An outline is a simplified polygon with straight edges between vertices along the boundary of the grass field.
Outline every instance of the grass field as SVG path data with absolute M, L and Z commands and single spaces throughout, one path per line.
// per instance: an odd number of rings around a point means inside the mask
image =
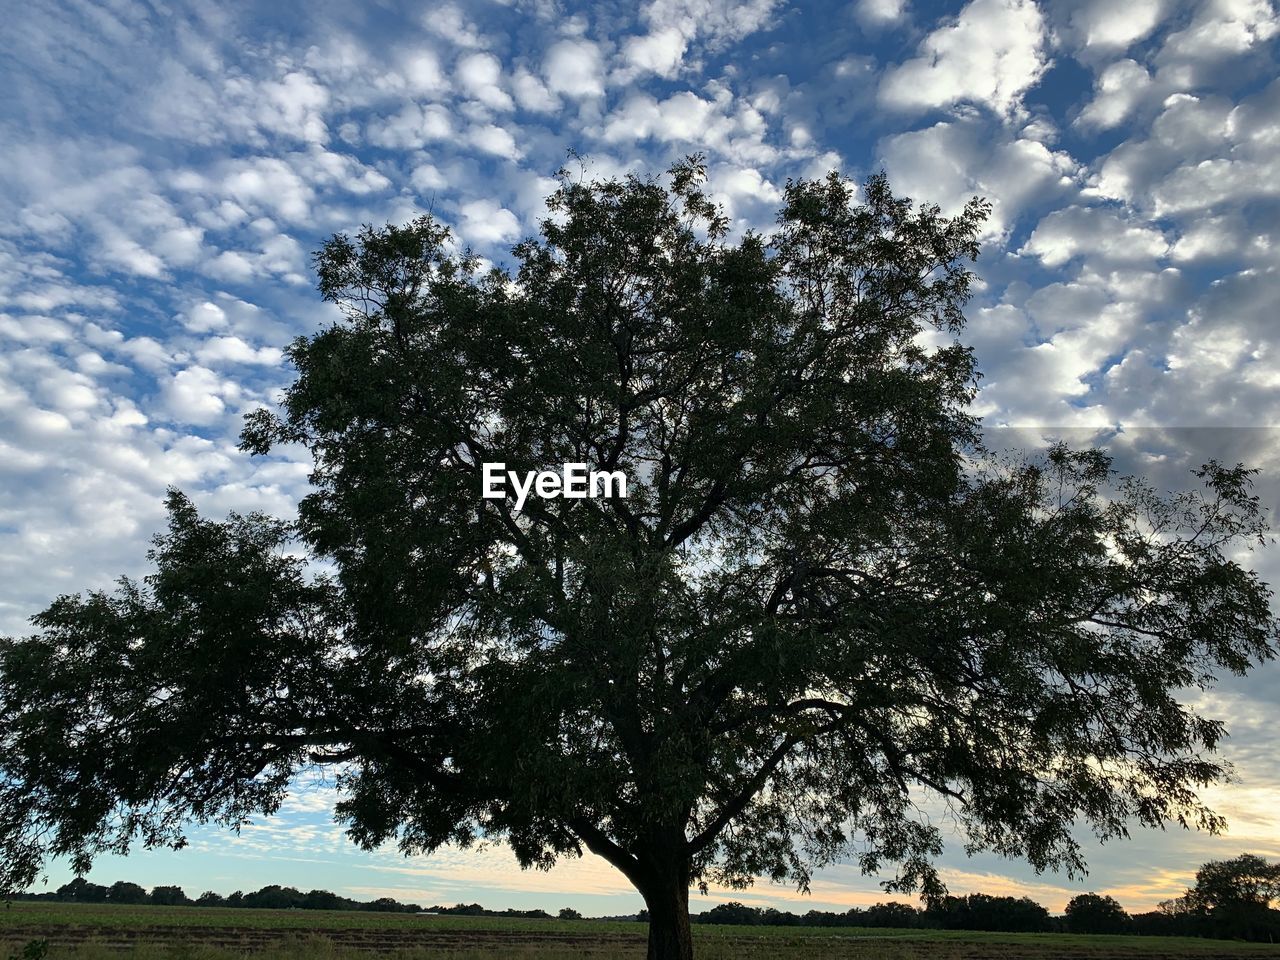
M 26 943 L 48 941 L 48 958 L 162 960 L 226 960 L 252 953 L 256 960 L 367 960 L 371 956 L 393 955 L 401 960 L 477 960 L 495 958 L 523 960 L 637 960 L 644 955 L 645 925 L 639 923 L 454 917 L 354 912 L 64 904 L 41 902 L 17 902 L 7 909 L 0 908 L 0 960 L 21 955 Z M 1007 934 L 855 928 L 696 926 L 694 930 L 699 960 L 987 960 L 1162 960 L 1166 958 L 1280 958 L 1280 946 L 1191 939 L 1053 934 Z

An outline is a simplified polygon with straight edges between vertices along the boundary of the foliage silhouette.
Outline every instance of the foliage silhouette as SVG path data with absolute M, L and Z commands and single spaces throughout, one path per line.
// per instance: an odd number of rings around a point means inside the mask
M 1132 919 L 1119 903 L 1112 897 L 1091 892 L 1075 896 L 1066 906 L 1065 911 L 1066 928 L 1069 932 L 1089 934 L 1118 934 L 1128 932 L 1132 926 Z

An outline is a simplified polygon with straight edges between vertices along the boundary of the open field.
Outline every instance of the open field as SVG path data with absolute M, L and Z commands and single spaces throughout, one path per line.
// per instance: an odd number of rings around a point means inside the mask
M 64 957 L 82 960 L 128 956 L 137 960 L 229 960 L 251 952 L 257 960 L 366 960 L 371 955 L 393 955 L 403 960 L 474 960 L 511 957 L 520 960 L 637 960 L 644 955 L 645 925 L 637 923 L 430 916 L 357 912 L 100 905 L 18 902 L 0 912 L 0 960 L 20 952 L 30 940 L 48 940 L 48 960 Z M 1164 958 L 1280 958 L 1280 946 L 1180 938 L 1014 934 L 853 928 L 694 926 L 700 960 L 984 960 L 1160 960 Z

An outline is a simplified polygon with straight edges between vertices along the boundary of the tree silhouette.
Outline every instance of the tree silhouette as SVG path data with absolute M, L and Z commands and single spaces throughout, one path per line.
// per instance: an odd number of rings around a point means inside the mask
M 408 854 L 503 836 L 526 867 L 591 850 L 622 871 L 646 899 L 652 958 L 690 958 L 689 885 L 745 885 L 760 876 L 807 885 L 813 868 L 848 855 L 867 873 L 893 865 L 889 889 L 944 893 L 932 866 L 943 840 L 917 804 L 927 794 L 952 805 L 973 846 L 1072 871 L 1083 863 L 1071 826 L 1081 818 L 1107 839 L 1133 821 L 1220 825 L 1194 791 L 1223 772 L 1210 755 L 1222 727 L 1178 702 L 1174 693 L 1270 656 L 1275 632 L 1265 585 L 1230 558 L 1265 529 L 1246 469 L 1209 464 L 1199 473 L 1207 492 L 1159 496 L 1138 480 L 1118 481 L 1105 454 L 1054 447 L 1044 456 L 1010 460 L 985 451 L 969 407 L 978 375 L 959 335 L 985 203 L 975 200 L 954 218 L 894 196 L 883 176 L 870 177 L 857 198 L 841 176 L 788 182 L 775 233 L 729 240 L 729 222 L 704 194 L 705 165 L 695 156 L 673 166 L 670 179 L 581 180 L 562 173 L 540 236 L 515 246 L 516 271 L 486 270 L 431 218 L 331 239 L 315 257 L 321 292 L 343 318 L 289 348 L 297 374 L 278 414 L 259 411 L 243 431 L 248 452 L 301 443 L 316 463 L 296 524 L 254 515 L 210 522 L 175 490 L 150 577 L 105 593 L 61 597 L 34 620 L 39 633 L 0 645 L 0 883 L 26 883 L 50 854 L 86 865 L 97 851 L 181 843 L 186 821 L 237 824 L 277 808 L 300 767 L 337 765 L 340 819 L 361 846 L 395 842 Z M 482 463 L 526 472 L 580 462 L 629 477 L 627 498 L 481 500 Z M 299 553 L 326 564 L 313 575 Z
M 1090 892 L 1076 896 L 1066 905 L 1065 916 L 1067 929 L 1073 933 L 1096 934 L 1118 934 L 1128 932 L 1132 926 L 1132 919 L 1119 903 L 1113 897 Z
M 1271 862 L 1262 857 L 1247 853 L 1228 860 L 1207 862 L 1197 871 L 1195 885 L 1186 895 L 1190 908 L 1207 912 L 1230 907 L 1254 907 L 1264 909 L 1280 896 L 1280 863 Z
M 143 904 L 148 902 L 149 896 L 145 888 L 135 883 L 124 881 L 116 881 L 108 887 L 107 900 L 112 903 L 123 904 Z
M 1246 853 L 1227 860 L 1207 862 L 1197 871 L 1195 886 L 1186 892 L 1185 898 L 1192 914 L 1202 925 L 1218 936 L 1229 937 L 1243 937 L 1250 940 L 1273 940 L 1280 927 L 1280 914 L 1271 908 L 1272 902 L 1280 897 L 1280 864 L 1256 855 Z

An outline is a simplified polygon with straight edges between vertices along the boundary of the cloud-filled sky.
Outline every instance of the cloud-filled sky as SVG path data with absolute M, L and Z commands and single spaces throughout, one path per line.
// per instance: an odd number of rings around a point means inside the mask
M 147 538 L 162 525 L 165 486 L 178 485 L 209 515 L 256 509 L 287 516 L 306 487 L 308 463 L 285 455 L 252 459 L 235 449 L 242 416 L 291 381 L 282 348 L 332 317 L 315 293 L 308 256 L 327 235 L 431 212 L 487 259 L 508 263 L 511 244 L 534 232 L 568 148 L 589 156 L 591 174 L 657 173 L 689 151 L 708 155 L 711 188 L 737 228 L 769 228 L 786 180 L 839 170 L 855 180 L 883 168 L 896 192 L 954 210 L 975 193 L 993 201 L 967 333 L 985 376 L 976 411 L 1009 442 L 1038 443 L 1052 435 L 1111 444 L 1122 461 L 1175 486 L 1209 455 L 1259 465 L 1267 504 L 1280 503 L 1280 362 L 1280 15 L 1269 0 L 1025 0 L 815 2 L 680 0 L 575 5 L 551 0 L 402 4 L 35 0 L 7 12 L 0 68 L 0 382 L 0 632 L 15 634 L 55 596 L 143 573 Z M 524 874 L 500 848 L 404 860 L 392 851 L 361 855 L 328 820 L 325 787 L 306 782 L 281 815 L 234 836 L 197 830 L 191 849 L 102 861 L 93 877 L 228 891 L 275 882 L 411 900 L 627 912 L 641 905 L 622 877 L 595 859 Z M 1275 667 L 1223 684 L 1205 706 L 1228 721 L 1239 781 L 1210 795 L 1232 823 L 1227 837 L 1145 832 L 1091 851 L 1092 875 L 1078 884 L 988 856 L 966 860 L 957 842 L 942 862 L 953 891 L 1025 892 L 1055 909 L 1084 888 L 1110 892 L 1135 909 L 1180 892 L 1202 861 L 1247 851 L 1280 856 L 1280 766 L 1270 745 L 1280 709 Z M 838 866 L 821 872 L 808 899 L 764 882 L 736 899 L 808 910 L 881 900 L 875 880 Z M 1251 559 L 1280 581 L 1274 549 Z M 694 910 L 729 897 L 713 890 Z

